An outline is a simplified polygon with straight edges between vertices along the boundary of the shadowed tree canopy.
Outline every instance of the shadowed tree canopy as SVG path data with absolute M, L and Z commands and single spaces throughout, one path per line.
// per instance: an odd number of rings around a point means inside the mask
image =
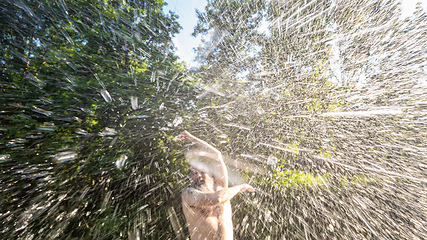
M 91 0 L 61 0 L 23 1 L 7 0 L 0 3 L 0 52 L 1 60 L 0 101 L 1 197 L 1 235 L 5 237 L 46 239 L 58 237 L 69 239 L 115 239 L 142 236 L 161 238 L 173 232 L 168 216 L 174 212 L 174 206 L 178 204 L 174 192 L 180 185 L 171 187 L 184 176 L 178 172 L 183 163 L 177 158 L 169 139 L 176 134 L 172 129 L 182 123 L 182 118 L 178 115 L 192 108 L 188 106 L 193 84 L 183 66 L 177 61 L 171 39 L 180 29 L 176 15 L 163 13 L 163 1 L 159 0 Z M 163 149 L 166 143 L 171 146 L 168 152 Z

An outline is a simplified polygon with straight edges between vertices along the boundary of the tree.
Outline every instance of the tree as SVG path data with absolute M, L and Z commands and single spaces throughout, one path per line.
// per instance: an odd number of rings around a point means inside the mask
M 163 2 L 158 0 L 102 1 L 69 0 L 51 1 L 4 1 L 0 2 L 1 26 L 1 121 L 1 193 L 0 202 L 2 206 L 2 236 L 16 238 L 119 239 L 137 235 L 155 238 L 174 236 L 179 229 L 179 218 L 175 211 L 179 203 L 175 190 L 185 183 L 183 172 L 183 160 L 173 147 L 174 128 L 183 121 L 179 114 L 187 112 L 193 84 L 183 66 L 177 61 L 171 39 L 180 29 L 176 15 L 162 13 Z M 165 143 L 170 147 L 169 152 L 164 149 Z
M 416 128 L 407 118 L 405 112 L 394 111 L 392 103 L 396 101 L 404 108 L 413 108 L 411 89 L 419 89 L 420 82 L 413 79 L 415 75 L 421 76 L 426 42 L 419 41 L 424 33 L 425 21 L 421 14 L 410 24 L 399 19 L 400 10 L 396 1 L 270 1 L 258 4 L 250 14 L 245 14 L 247 1 L 210 1 L 201 15 L 194 33 L 219 32 L 220 38 L 213 38 L 200 53 L 210 53 L 198 73 L 204 80 L 206 94 L 201 94 L 198 122 L 199 132 L 230 156 L 229 165 L 260 188 L 258 197 L 252 201 L 243 196 L 235 201 L 239 205 L 234 215 L 236 238 L 306 239 L 363 238 L 399 239 L 403 231 L 406 238 L 425 236 L 420 230 L 409 231 L 411 224 L 394 225 L 394 221 L 401 223 L 413 217 L 422 222 L 424 217 L 415 213 L 421 210 L 417 204 L 404 203 L 407 213 L 393 209 L 406 198 L 415 199 L 423 185 L 415 179 L 423 178 L 422 169 L 413 170 L 416 177 L 405 174 L 402 166 L 420 163 L 416 148 L 397 153 L 409 143 L 422 148 L 423 134 L 416 133 Z M 257 20 L 264 18 L 269 27 L 267 32 L 256 33 L 255 27 L 245 28 L 254 16 L 259 16 Z M 259 46 L 252 63 L 238 56 L 249 46 Z M 411 182 L 412 191 L 403 193 L 397 189 L 404 188 L 404 182 Z M 404 81 L 394 73 L 399 73 L 413 80 Z M 225 6 L 232 6 L 232 13 L 227 12 Z M 220 29 L 233 29 L 222 34 Z M 418 90 L 415 98 L 423 98 Z M 406 137 L 392 137 L 396 133 Z

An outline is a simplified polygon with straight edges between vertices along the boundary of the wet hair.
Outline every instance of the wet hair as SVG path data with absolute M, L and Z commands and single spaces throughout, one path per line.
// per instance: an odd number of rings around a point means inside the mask
M 212 170 L 210 166 L 209 165 L 199 161 L 195 160 L 189 160 L 189 161 L 191 168 L 197 171 L 207 173 L 210 175 L 212 174 Z

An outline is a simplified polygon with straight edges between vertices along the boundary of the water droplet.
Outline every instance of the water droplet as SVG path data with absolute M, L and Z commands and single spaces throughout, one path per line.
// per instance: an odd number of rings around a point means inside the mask
M 7 145 L 7 146 L 14 147 L 24 144 L 26 142 L 28 142 L 24 139 L 20 138 L 15 138 L 17 139 L 14 139 L 8 142 Z
M 14 4 L 18 7 L 25 11 L 29 16 L 34 17 L 36 16 L 32 10 L 21 0 L 16 0 L 18 1 L 14 1 Z
M 268 222 L 272 222 L 273 220 L 272 215 L 271 217 L 272 213 L 270 210 L 266 209 L 265 212 L 265 220 Z
M 35 86 L 39 88 L 43 88 L 46 84 L 45 82 L 39 79 L 35 76 L 29 73 L 30 74 L 27 74 L 25 78 L 31 81 L 30 82 L 30 83 Z
M 214 87 L 210 86 L 207 86 L 204 88 L 205 92 L 201 94 L 196 98 L 201 99 L 208 93 L 213 93 L 220 96 L 224 97 L 225 95 Z
M 152 84 L 154 82 L 155 82 L 156 77 L 156 73 L 154 72 L 152 72 L 151 79 Z
M 138 97 L 132 96 L 131 97 L 131 105 L 133 110 L 137 110 L 138 108 Z
M 183 239 L 182 232 L 182 228 L 178 217 L 173 207 L 170 207 L 168 210 L 169 217 L 168 217 L 171 222 L 172 226 L 173 229 L 175 233 L 178 237 L 178 239 Z
M 141 36 L 139 32 L 137 32 L 135 33 L 135 37 L 140 43 L 141 41 Z
M 267 160 L 267 165 L 276 165 L 278 161 L 278 158 L 272 155 L 270 155 Z
M 182 123 L 183 122 L 183 118 L 180 116 L 176 116 L 173 122 L 173 126 L 176 127 Z
M 163 102 L 159 107 L 159 110 L 164 110 L 165 108 L 165 106 Z
M 61 163 L 62 163 L 74 160 L 77 156 L 77 153 L 72 151 L 65 151 L 56 154 L 52 156 L 56 162 Z
M 49 111 L 36 107 L 37 106 L 33 106 L 32 112 L 33 111 L 40 114 L 47 116 L 51 116 L 53 114 L 51 113 L 53 112 Z
M 38 130 L 45 131 L 54 131 L 56 128 L 57 127 L 53 125 L 55 124 L 50 122 L 45 122 L 44 124 L 39 126 Z
M 125 117 L 128 119 L 144 119 L 150 117 L 146 115 L 139 115 L 137 116 L 131 116 Z
M 10 160 L 10 155 L 8 154 L 1 154 L 0 157 L 0 163 L 5 162 Z
M 112 128 L 106 127 L 100 134 L 99 132 L 99 136 L 113 136 L 117 135 L 117 131 L 116 130 Z
M 122 169 L 125 163 L 128 158 L 126 155 L 122 155 L 117 159 L 115 164 L 118 169 Z
M 105 101 L 108 103 L 112 102 L 112 99 L 108 91 L 104 89 L 101 89 L 100 92 Z
M 84 135 L 88 135 L 88 132 L 82 129 L 78 129 L 76 132 L 77 134 Z
M 76 209 L 75 209 L 69 214 L 69 218 L 70 216 L 71 218 L 75 216 L 78 211 L 77 207 Z

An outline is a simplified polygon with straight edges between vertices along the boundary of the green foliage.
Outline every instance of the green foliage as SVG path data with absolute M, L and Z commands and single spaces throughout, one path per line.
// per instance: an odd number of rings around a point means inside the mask
M 255 181 L 256 183 L 264 186 L 265 187 L 269 187 L 273 186 L 277 188 L 300 187 L 310 187 L 316 185 L 322 184 L 322 180 L 318 177 L 312 174 L 308 173 L 298 170 L 286 170 L 282 171 L 276 171 L 272 174 L 268 176 L 262 178 L 261 180 Z
M 365 172 L 365 164 L 373 159 L 383 159 L 378 146 L 387 142 L 394 146 L 398 144 L 393 134 L 399 121 L 380 117 L 368 117 L 366 121 L 338 115 L 339 112 L 351 112 L 371 106 L 383 106 L 391 104 L 390 99 L 398 100 L 396 88 L 371 99 L 371 90 L 354 86 L 362 75 L 370 73 L 369 85 L 376 89 L 386 86 L 392 72 L 401 67 L 392 53 L 402 49 L 395 41 L 382 41 L 396 33 L 392 26 L 397 27 L 398 4 L 394 1 L 338 1 L 333 4 L 329 1 L 286 1 L 282 0 L 266 1 L 229 1 L 215 0 L 209 2 L 204 11 L 198 13 L 199 22 L 194 31 L 194 35 L 208 36 L 204 46 L 198 49 L 199 58 L 203 64 L 196 73 L 202 79 L 201 88 L 215 90 L 203 95 L 198 103 L 199 115 L 192 118 L 197 130 L 196 135 L 203 136 L 231 158 L 229 164 L 233 172 L 241 173 L 249 183 L 259 187 L 256 197 L 242 196 L 233 202 L 238 206 L 234 216 L 236 239 L 309 239 L 313 238 L 336 239 L 353 234 L 352 225 L 340 221 L 341 230 L 326 232 L 327 228 L 332 224 L 330 218 L 337 211 L 347 217 L 351 216 L 359 222 L 359 217 L 342 209 L 341 200 L 352 205 L 351 189 L 360 193 L 368 192 L 364 187 L 375 183 L 378 176 L 360 175 L 355 169 Z M 396 69 L 374 70 L 372 64 L 374 56 L 381 59 L 374 68 L 382 69 L 388 61 Z M 260 32 L 260 25 L 269 26 L 266 32 Z M 340 67 L 340 76 L 335 76 L 335 67 Z M 357 98 L 352 107 L 349 103 L 350 98 Z M 387 125 L 380 125 L 388 120 L 397 121 Z M 223 142 L 219 135 L 231 140 Z M 389 31 L 385 32 L 372 30 L 377 28 Z M 363 236 L 370 238 L 368 229 Z M 404 157 L 396 151 L 393 156 Z M 380 165 L 393 171 L 391 166 Z M 383 133 L 376 133 L 383 126 Z M 384 53 L 390 54 L 386 59 Z
M 36 235 L 38 239 L 59 237 L 65 239 L 122 239 L 130 237 L 135 229 L 133 223 L 138 216 L 137 209 L 148 204 L 152 210 L 153 223 L 142 236 L 162 237 L 175 235 L 169 226 L 168 209 L 178 198 L 175 192 L 180 190 L 184 176 L 180 172 L 185 164 L 171 138 L 177 134 L 169 126 L 177 115 L 184 114 L 188 110 L 186 103 L 192 96 L 193 81 L 188 77 L 185 67 L 177 61 L 171 39 L 180 29 L 176 15 L 163 13 L 163 1 L 70 0 L 14 1 L 7 0 L 0 3 L 1 78 L 0 83 L 1 128 L 0 151 L 9 161 L 0 161 L 1 183 L 22 187 L 16 194 L 22 201 L 18 202 L 2 193 L 0 203 L 11 216 L 3 222 L 2 235 L 14 238 L 24 238 Z M 33 215 L 22 225 L 13 227 L 14 223 L 20 221 L 22 214 Z M 34 200 L 37 196 L 39 210 L 33 212 Z M 131 99 L 135 99 L 137 104 L 132 107 Z

